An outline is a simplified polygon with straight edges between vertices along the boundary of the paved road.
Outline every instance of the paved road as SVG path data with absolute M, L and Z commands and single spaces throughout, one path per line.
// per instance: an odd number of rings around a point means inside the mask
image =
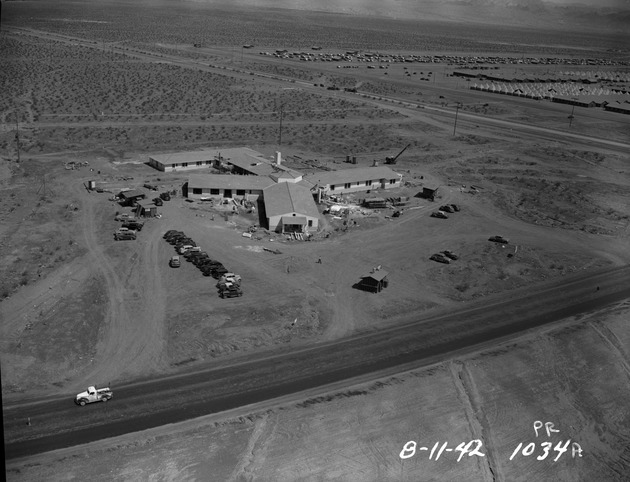
M 280 397 L 346 380 L 373 377 L 434 363 L 447 358 L 455 351 L 472 350 L 482 344 L 563 319 L 593 311 L 630 297 L 630 265 L 568 277 L 561 283 L 541 285 L 537 288 L 508 293 L 469 305 L 459 310 L 401 324 L 393 328 L 267 358 L 261 357 L 236 365 L 114 387 L 114 401 L 81 407 L 74 406 L 72 396 L 62 399 L 46 399 L 5 406 L 4 421 L 6 458 L 10 459 L 80 444 L 172 423 Z M 32 425 L 26 424 L 28 416 Z

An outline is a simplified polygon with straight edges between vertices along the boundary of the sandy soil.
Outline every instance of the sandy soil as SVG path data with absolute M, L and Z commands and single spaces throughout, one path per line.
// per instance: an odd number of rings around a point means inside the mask
M 3 399 L 35 398 L 39 391 L 67 396 L 90 384 L 111 384 L 233 361 L 254 352 L 284 350 L 386 326 L 411 313 L 424 314 L 577 271 L 629 263 L 627 120 L 591 110 L 577 110 L 571 132 L 566 125 L 567 107 L 467 92 L 450 76 L 451 66 L 434 67 L 438 81 L 419 90 L 400 65 L 381 71 L 342 72 L 334 66 L 292 65 L 292 73 L 279 61 L 257 68 L 257 54 L 247 54 L 236 70 L 233 51 L 212 50 L 213 65 L 197 66 L 186 53 L 192 47 L 168 47 L 182 67 L 157 63 L 155 53 L 76 44 L 73 38 L 34 32 L 6 37 L 27 63 L 49 56 L 63 60 L 68 75 L 59 78 L 59 98 L 50 96 L 48 64 L 34 62 L 22 99 L 22 159 L 17 164 L 11 128 L 0 131 L 0 244 L 6 253 L 0 260 L 0 327 Z M 574 331 L 547 333 L 512 347 L 309 400 L 222 416 L 182 426 L 180 435 L 158 431 L 13 464 L 10 474 L 18 480 L 78 478 L 89 469 L 99 478 L 141 478 L 243 480 L 341 479 L 345 480 L 442 479 L 515 480 L 619 480 L 628 464 L 626 405 L 630 335 L 624 322 L 627 311 L 585 320 Z M 88 192 L 83 184 L 95 179 L 113 190 L 153 183 L 163 190 L 179 190 L 187 175 L 158 173 L 144 164 L 149 152 L 208 146 L 210 137 L 216 145 L 247 145 L 269 156 L 280 148 L 288 166 L 304 171 L 347 168 L 345 156 L 353 153 L 362 167 L 413 144 L 393 167 L 404 175 L 405 186 L 386 195 L 411 197 L 400 218 L 392 218 L 393 209 L 355 213 L 347 221 L 322 214 L 324 227 L 311 243 L 292 241 L 262 230 L 251 240 L 241 233 L 259 220 L 247 214 L 223 218 L 223 210 L 185 201 L 180 194 L 160 208 L 161 218 L 149 220 L 135 242 L 114 242 L 115 212 L 124 210 L 109 199 L 113 193 Z M 167 267 L 174 249 L 160 237 L 168 229 L 183 229 L 213 256 L 243 277 L 243 298 L 221 300 L 213 283 L 187 262 L 179 270 Z M 586 457 L 573 460 L 566 452 L 556 464 L 520 457 L 506 461 L 517 442 L 533 442 L 531 425 L 540 418 L 558 423 L 554 443 L 566 434 L 584 446 Z M 287 95 L 282 147 L 276 146 L 278 90 L 296 81 L 259 78 L 261 71 L 277 71 L 328 83 L 343 77 L 349 86 L 360 83 L 373 97 L 357 97 L 301 84 L 299 95 Z M 238 109 L 207 117 L 193 107 L 204 98 L 194 89 L 178 91 L 173 104 L 161 104 L 163 86 L 176 85 L 182 77 L 192 84 L 211 77 L 226 96 L 214 106 L 239 105 Z M 451 452 L 427 463 L 424 451 L 403 462 L 397 455 L 409 439 L 425 445 L 448 441 L 450 446 L 480 438 L 488 456 L 466 456 L 457 464 Z M 130 90 L 122 89 L 116 99 L 67 93 L 100 78 L 99 89 L 111 90 L 111 67 L 128 66 Z M 389 272 L 390 287 L 376 296 L 352 287 L 377 264 Z M 152 97 L 137 97 L 138 79 L 147 73 L 161 79 Z M 463 209 L 442 221 L 429 214 L 444 203 L 457 203 Z M 428 256 L 448 248 L 461 257 L 448 265 L 431 262 Z M 436 204 L 414 196 L 425 186 L 441 186 Z M 466 100 L 454 135 L 453 102 Z M 496 233 L 511 239 L 507 248 L 487 241 Z M 104 121 L 92 112 L 108 106 L 115 113 Z M 515 121 L 535 125 L 539 131 L 517 132 Z M 63 168 L 70 161 L 89 162 L 77 170 Z M 14 113 L 9 108 L 1 113 L 6 124 Z M 42 105 L 31 102 L 34 95 L 48 100 Z M 349 197 L 343 201 L 352 204 L 364 196 Z

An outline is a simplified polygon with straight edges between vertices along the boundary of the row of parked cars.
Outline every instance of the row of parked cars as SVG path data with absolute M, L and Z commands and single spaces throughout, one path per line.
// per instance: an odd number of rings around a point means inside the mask
M 181 266 L 181 257 L 198 267 L 201 272 L 204 276 L 211 276 L 218 280 L 217 287 L 222 298 L 242 296 L 243 292 L 240 286 L 241 278 L 240 276 L 230 272 L 221 262 L 211 259 L 207 252 L 203 251 L 194 241 L 182 231 L 170 230 L 164 234 L 163 238 L 176 248 L 178 255 L 172 257 L 169 263 L 171 267 L 177 267 Z
M 430 258 L 430 260 L 446 264 L 448 264 L 452 261 L 459 259 L 459 256 L 449 250 L 445 250 L 438 253 L 433 254 Z
M 439 210 L 432 213 L 431 212 L 431 217 L 434 217 L 444 219 L 448 219 L 448 216 L 449 217 L 447 213 L 451 213 L 458 212 L 460 211 L 460 207 L 458 205 L 454 204 L 445 204 L 447 205 L 440 206 Z
M 115 219 L 123 222 L 122 223 L 121 227 L 117 229 L 114 233 L 114 238 L 116 241 L 125 240 L 137 240 L 137 232 L 141 231 L 143 227 L 144 223 L 141 221 L 134 218 L 129 217 L 125 217 L 121 218 L 118 214 Z
M 457 260 L 460 257 L 448 249 L 430 256 L 430 260 L 446 264 L 450 264 L 451 261 Z M 508 239 L 504 237 L 499 235 L 494 235 L 496 236 L 491 236 L 488 240 L 492 242 L 498 243 L 503 245 L 509 243 Z M 510 257 L 513 255 L 507 255 Z

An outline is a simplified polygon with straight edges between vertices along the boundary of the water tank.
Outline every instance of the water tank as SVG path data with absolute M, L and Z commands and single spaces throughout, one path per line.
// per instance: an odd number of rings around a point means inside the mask
M 96 182 L 97 181 L 92 180 L 88 181 L 88 189 L 93 190 L 97 189 L 96 188 Z

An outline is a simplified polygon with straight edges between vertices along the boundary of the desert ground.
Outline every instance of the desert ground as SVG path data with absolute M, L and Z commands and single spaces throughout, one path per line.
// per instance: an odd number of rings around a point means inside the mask
M 373 18 L 347 24 L 323 14 L 308 13 L 315 28 L 301 30 L 298 13 L 283 10 L 273 21 L 288 29 L 286 38 L 252 27 L 255 18 L 224 8 L 205 25 L 206 5 L 178 6 L 181 16 L 171 20 L 160 9 L 143 30 L 130 28 L 138 7 L 122 1 L 115 13 L 86 2 L 84 10 L 38 2 L 38 14 L 31 15 L 20 2 L 4 2 L 0 44 L 3 67 L 0 144 L 0 297 L 2 396 L 5 406 L 36 401 L 41 393 L 70 399 L 88 385 L 115 385 L 239 362 L 260 353 L 274 354 L 373 331 L 400 323 L 576 274 L 629 264 L 630 258 L 629 163 L 630 115 L 474 91 L 464 79 L 452 76 L 462 65 L 391 62 L 373 70 L 363 63 L 309 62 L 260 54 L 283 48 L 302 50 L 318 45 L 331 54 L 359 48 L 392 53 L 476 56 L 584 58 L 606 59 L 599 65 L 511 65 L 502 71 L 522 76 L 581 70 L 629 73 L 628 52 L 611 51 L 605 37 L 565 37 L 563 44 L 532 33 L 516 46 L 503 29 L 474 38 L 428 29 L 419 45 L 413 26 L 401 21 L 371 44 L 364 31 L 382 32 Z M 105 480 L 624 480 L 629 470 L 629 303 L 623 302 L 463 355 L 451 357 L 431 366 L 300 394 L 180 424 L 6 462 L 9 480 L 73 480 L 85 478 Z M 339 204 L 349 215 L 321 214 L 323 227 L 308 243 L 259 229 L 251 239 L 241 234 L 262 222 L 255 214 L 234 214 L 224 207 L 186 200 L 180 191 L 189 173 L 161 173 L 146 165 L 150 153 L 242 146 L 250 147 L 271 158 L 279 150 L 286 165 L 304 172 L 347 168 L 346 155 L 357 156 L 358 166 L 370 166 L 410 145 L 392 168 L 403 175 L 404 187 L 386 196 L 408 198 L 400 217 L 391 216 L 400 206 L 375 211 L 360 207 L 362 194 L 324 203 L 321 210 Z M 174 248 L 161 238 L 168 229 L 181 229 L 243 279 L 243 298 L 219 299 L 214 283 L 188 262 L 176 270 L 167 265 Z M 144 227 L 136 241 L 113 241 L 116 212 L 129 212 L 112 199 L 121 190 L 149 184 L 176 193 Z M 377 264 L 389 273 L 390 287 L 375 295 L 352 287 Z M 455 202 L 462 209 L 445 220 L 429 217 L 438 205 Z M 449 248 L 460 257 L 446 266 L 429 260 L 430 255 Z M 436 203 L 416 196 L 426 187 L 440 187 Z M 558 432 L 533 431 L 536 421 L 553 423 Z M 511 239 L 507 246 L 488 242 L 488 237 L 499 234 Z M 534 452 L 511 456 L 520 442 Z M 85 189 L 90 180 L 105 188 L 98 192 Z

